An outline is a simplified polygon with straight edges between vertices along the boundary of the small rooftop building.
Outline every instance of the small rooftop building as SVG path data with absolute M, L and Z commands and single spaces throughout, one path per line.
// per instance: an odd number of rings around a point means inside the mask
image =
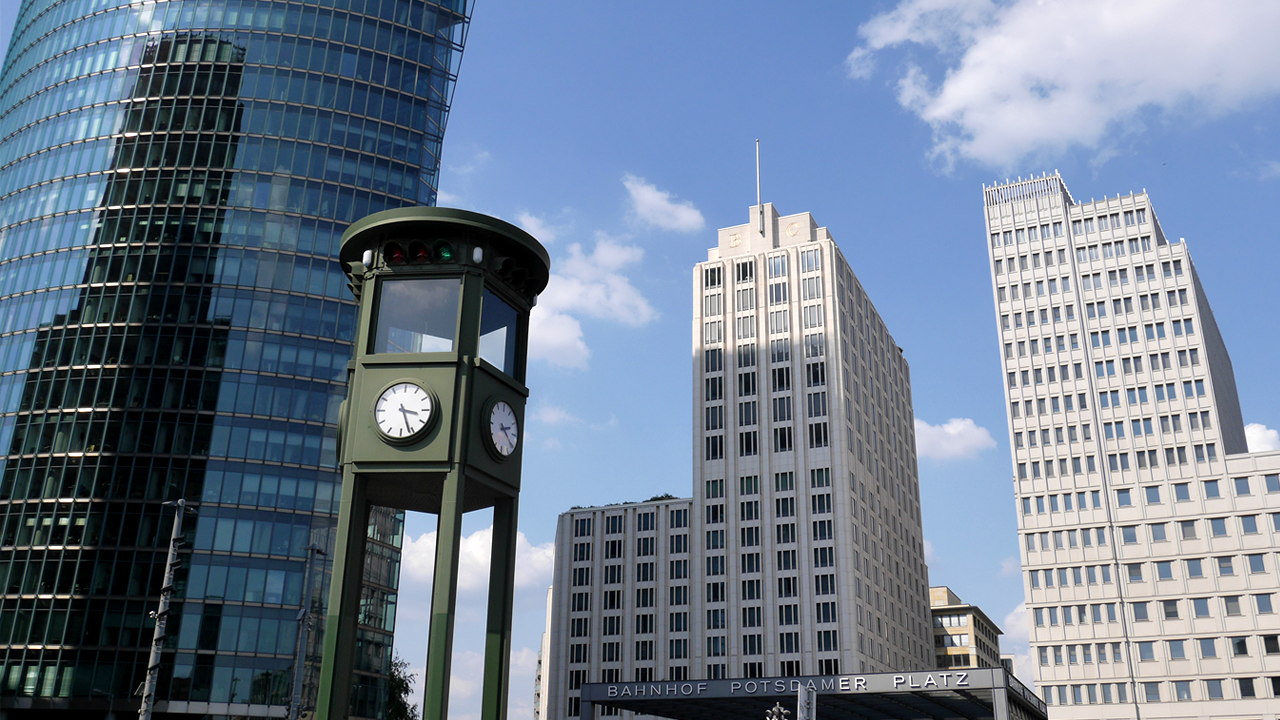
M 932 615 L 936 666 L 940 669 L 1002 667 L 999 645 L 1000 628 L 978 607 L 965 603 L 946 586 L 930 587 L 930 600 Z

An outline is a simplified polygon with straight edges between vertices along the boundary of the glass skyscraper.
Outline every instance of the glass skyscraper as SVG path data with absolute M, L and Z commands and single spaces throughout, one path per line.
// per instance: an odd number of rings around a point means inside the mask
M 311 577 L 317 606 L 328 597 L 323 561 L 308 573 L 308 546 L 328 548 L 337 511 L 336 420 L 351 350 L 356 310 L 336 259 L 340 234 L 352 220 L 387 208 L 435 202 L 441 140 L 471 11 L 469 0 L 326 0 L 310 3 L 258 0 L 24 0 L 0 76 L 0 582 L 0 708 L 11 718 L 136 712 L 174 513 L 162 503 L 184 497 L 189 504 L 155 706 L 157 714 L 280 718 L 289 704 L 304 582 Z M 367 717 L 384 714 L 402 518 L 387 510 L 371 521 L 354 714 Z

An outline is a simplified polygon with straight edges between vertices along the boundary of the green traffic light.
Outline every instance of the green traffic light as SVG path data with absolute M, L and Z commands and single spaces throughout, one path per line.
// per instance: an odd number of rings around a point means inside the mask
M 435 248 L 436 260 L 448 262 L 453 260 L 453 249 L 451 245 L 447 243 L 442 243 Z

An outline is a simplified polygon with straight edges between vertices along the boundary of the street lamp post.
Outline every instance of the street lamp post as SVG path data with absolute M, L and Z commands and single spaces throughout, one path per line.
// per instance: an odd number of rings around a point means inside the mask
M 298 635 L 295 649 L 294 672 L 291 701 L 289 708 L 289 720 L 299 720 L 304 700 L 304 691 L 306 659 L 310 633 L 314 625 L 313 608 L 313 564 L 315 558 L 326 554 L 322 548 L 313 544 L 306 547 L 307 559 L 304 575 L 304 593 L 303 604 L 298 614 Z
M 161 659 L 161 652 L 166 635 L 165 630 L 169 613 L 170 599 L 173 590 L 174 572 L 180 562 L 177 557 L 177 551 L 181 543 L 182 527 L 186 507 L 184 498 L 162 504 L 176 507 L 159 605 L 156 611 L 150 612 L 149 616 L 155 620 L 155 624 L 146 674 L 141 690 L 142 698 L 139 714 L 139 720 L 151 720 L 153 710 Z

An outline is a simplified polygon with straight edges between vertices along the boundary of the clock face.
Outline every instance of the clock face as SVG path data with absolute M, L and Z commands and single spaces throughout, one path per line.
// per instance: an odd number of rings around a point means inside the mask
M 417 384 L 409 382 L 399 382 L 385 389 L 375 402 L 374 415 L 378 429 L 390 440 L 405 440 L 415 437 L 426 429 L 431 420 L 434 409 L 432 397 L 427 391 Z
M 503 458 L 510 457 L 515 450 L 518 442 L 519 434 L 518 421 L 512 407 L 504 401 L 498 401 L 492 405 L 489 415 L 489 437 L 492 448 Z

